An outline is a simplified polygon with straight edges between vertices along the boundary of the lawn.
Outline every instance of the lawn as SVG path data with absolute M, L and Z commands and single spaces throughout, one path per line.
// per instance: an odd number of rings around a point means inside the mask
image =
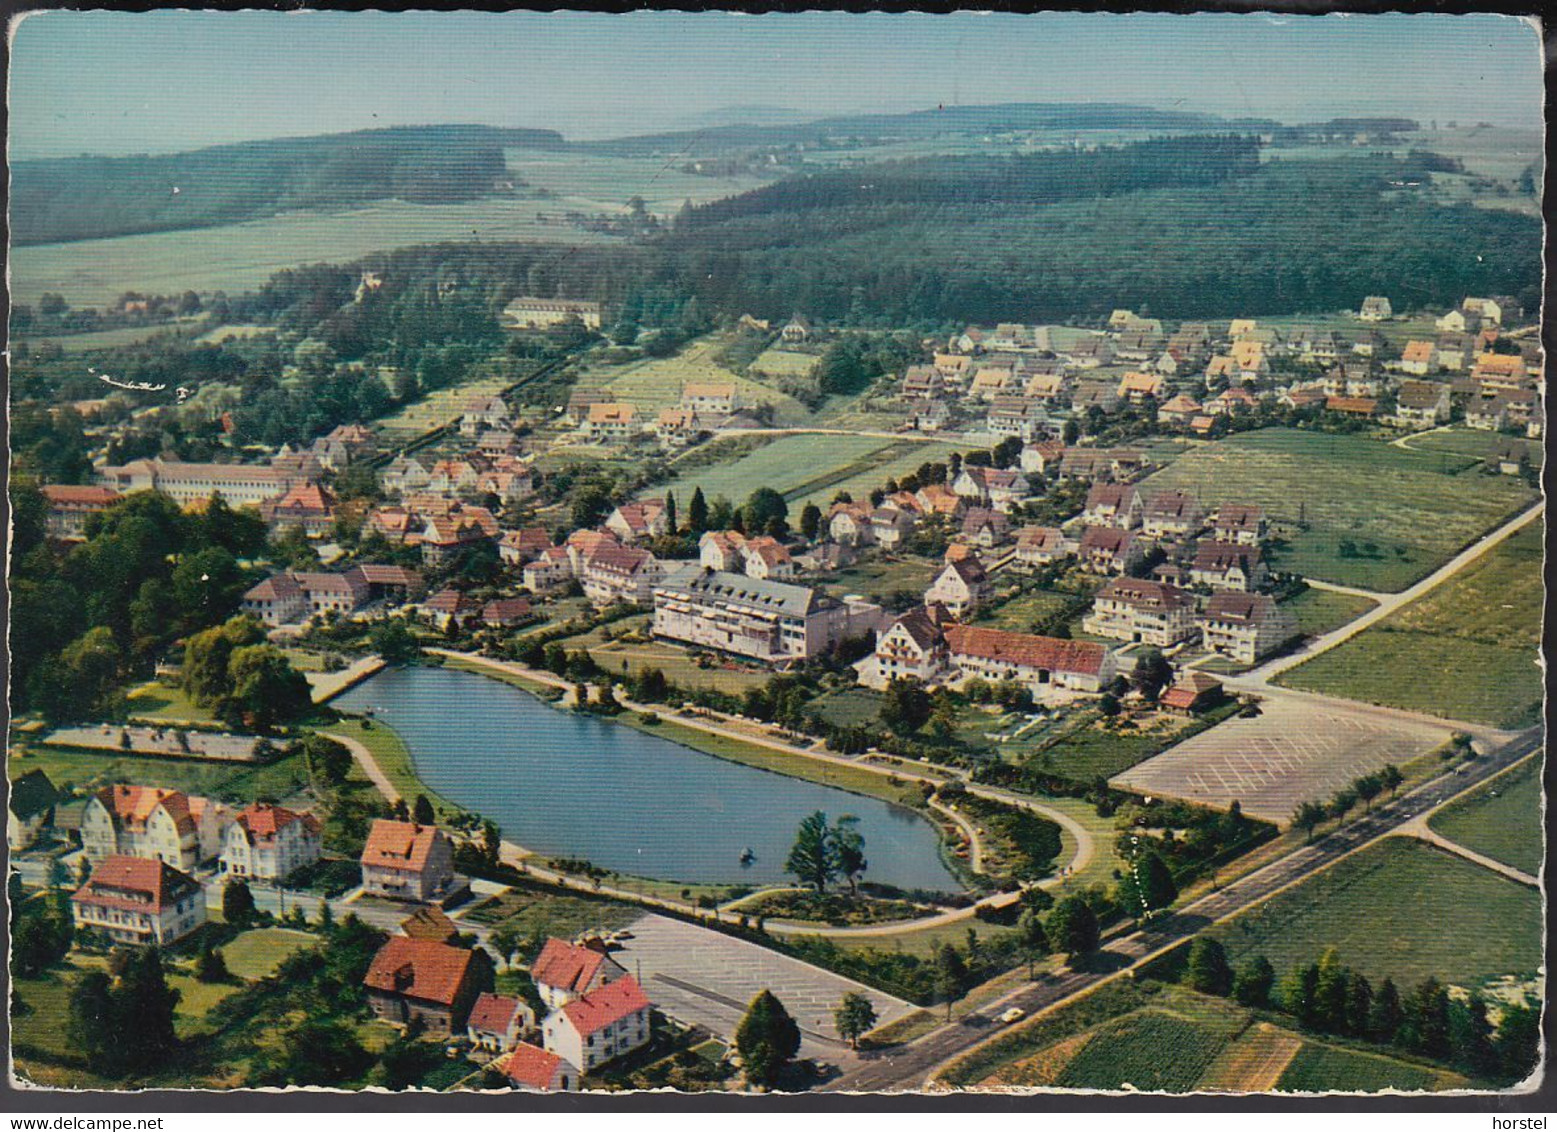
M 617 930 L 625 927 L 641 916 L 641 910 L 633 906 L 606 899 L 521 888 L 514 888 L 480 902 L 464 917 L 474 923 L 489 927 L 510 927 L 522 938 L 538 935 L 572 939 L 586 930 Z
M 1281 530 L 1270 551 L 1273 567 L 1365 589 L 1399 591 L 1434 569 L 1478 537 L 1533 501 L 1535 493 L 1510 477 L 1483 474 L 1468 457 L 1405 450 L 1361 437 L 1265 428 L 1192 450 L 1144 482 L 1147 493 L 1177 488 L 1194 494 L 1208 507 L 1227 501 L 1259 504 Z
M 342 736 L 360 742 L 370 750 L 374 760 L 393 786 L 410 805 L 419 794 L 425 794 L 432 803 L 440 817 L 461 813 L 462 808 L 446 800 L 422 783 L 415 769 L 413 758 L 398 733 L 379 720 L 373 720 L 369 729 L 364 730 L 357 724 L 348 725 L 344 723 L 320 734 Z
M 407 440 L 438 427 L 448 424 L 460 416 L 464 406 L 471 398 L 497 394 L 511 383 L 511 379 L 493 375 L 487 375 L 453 386 L 435 390 L 415 402 L 377 421 L 376 428 L 394 440 Z
M 200 762 L 190 760 L 140 757 L 67 748 L 32 747 L 24 757 L 12 757 L 8 771 L 14 778 L 32 769 L 43 769 L 58 788 L 93 788 L 115 782 L 131 782 L 161 786 L 232 803 L 247 803 L 266 797 L 285 799 L 307 785 L 308 778 L 301 756 L 287 757 L 262 767 Z
M 800 508 L 790 496 L 819 477 L 839 473 L 889 446 L 892 441 L 871 437 L 801 434 L 780 437 L 731 463 L 690 470 L 663 487 L 656 487 L 649 494 L 661 495 L 666 491 L 674 491 L 678 500 L 690 500 L 695 488 L 701 487 L 709 502 L 721 496 L 739 505 L 759 487 L 770 487 L 784 494 L 790 503 L 792 521 L 798 520 Z
M 803 377 L 810 373 L 819 360 L 819 355 L 775 348 L 769 348 L 752 361 L 748 370 L 780 377 Z
M 1538 970 L 1542 954 L 1541 896 L 1536 891 L 1448 853 L 1408 838 L 1392 838 L 1353 854 L 1309 880 L 1212 929 L 1212 934 L 1221 939 L 1235 965 L 1256 954 L 1264 954 L 1280 974 L 1318 958 L 1327 947 L 1336 947 L 1343 962 L 1363 972 L 1376 984 L 1388 976 L 1403 990 L 1430 975 L 1452 984 L 1471 987 L 1505 975 L 1527 975 Z
M 172 720 L 213 723 L 217 720 L 211 710 L 195 705 L 181 688 L 156 681 L 151 681 L 132 690 L 129 694 L 129 711 L 132 716 L 158 720 Z
M 1538 719 L 1543 680 L 1537 657 L 1543 596 L 1541 524 L 1533 522 L 1447 581 L 1350 640 L 1283 674 L 1278 681 L 1288 686 L 1507 728 L 1526 726 Z
M 240 979 L 257 980 L 273 974 L 283 961 L 294 952 L 318 944 L 319 937 L 306 932 L 274 928 L 262 928 L 244 932 L 223 947 L 222 951 L 229 971 Z
M 635 404 L 641 413 L 651 414 L 680 404 L 683 384 L 690 382 L 728 383 L 735 387 L 741 408 L 751 408 L 765 402 L 775 406 L 774 424 L 780 427 L 808 423 L 812 417 L 811 411 L 795 399 L 772 388 L 734 373 L 715 360 L 714 355 L 728 341 L 726 336 L 717 334 L 693 342 L 673 357 L 634 362 L 624 366 L 594 368 L 581 375 L 578 385 L 585 387 L 604 385 L 617 399 Z
M 624 619 L 559 642 L 569 651 L 587 650 L 599 665 L 616 678 L 637 674 L 647 668 L 658 668 L 676 686 L 686 688 L 709 688 L 739 694 L 750 688 L 764 685 L 771 678 L 772 672 L 723 660 L 708 668 L 700 668 L 685 649 L 658 641 L 618 640 L 604 641 L 601 632 L 608 630 L 615 634 L 646 628 L 649 618 Z
M 1526 452 L 1532 463 L 1539 467 L 1544 454 L 1541 441 L 1512 437 L 1493 431 L 1464 428 L 1453 428 L 1448 431 L 1427 433 L 1405 441 L 1408 447 L 1422 451 L 1444 452 L 1484 460 L 1496 450 L 1511 444 Z
M 1541 757 L 1532 757 L 1488 782 L 1469 795 L 1433 815 L 1428 823 L 1436 832 L 1470 849 L 1534 875 L 1538 874 L 1543 858 L 1543 838 Z
M 1090 604 L 1081 596 L 1034 588 L 999 605 L 980 610 L 972 620 L 978 624 L 1014 632 L 1030 633 L 1047 626 L 1049 619 L 1064 612 L 1074 604 L 1077 608 L 1078 618 L 1088 610 Z
M 908 591 L 920 596 L 944 568 L 944 564 L 935 559 L 906 555 L 874 554 L 824 578 L 822 585 L 836 596 L 859 594 L 870 600 L 879 601 L 899 591 Z
M 1365 597 L 1312 587 L 1282 603 L 1284 608 L 1295 616 L 1299 632 L 1310 637 L 1322 635 L 1354 620 L 1375 607 L 1377 603 Z
M 1032 756 L 1043 769 L 1077 782 L 1092 783 L 1095 779 L 1112 777 L 1150 758 L 1186 737 L 1222 721 L 1235 712 L 1238 704 L 1234 701 L 1206 713 L 1195 721 L 1162 715 L 1137 728 L 1121 730 L 1114 726 L 1105 726 L 1102 717 L 1094 711 L 1082 711 L 1070 729 L 1046 744 Z

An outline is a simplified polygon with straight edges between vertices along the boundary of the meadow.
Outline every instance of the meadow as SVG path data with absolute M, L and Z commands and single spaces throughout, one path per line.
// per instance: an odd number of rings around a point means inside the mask
M 625 212 L 632 197 L 642 198 L 648 211 L 662 217 L 672 216 L 689 200 L 696 204 L 747 191 L 767 183 L 771 179 L 753 176 L 712 176 L 684 171 L 661 157 L 632 157 L 574 151 L 512 148 L 503 151 L 509 168 L 523 178 L 527 186 L 565 198 L 570 207 L 602 212 Z
M 20 756 L 12 752 L 7 771 L 14 779 L 32 769 L 42 769 L 59 790 L 73 788 L 85 792 L 120 781 L 160 786 L 242 805 L 265 798 L 284 800 L 306 786 L 309 778 L 301 756 L 284 757 L 268 765 L 256 766 L 210 763 L 184 759 L 141 757 L 66 748 L 35 747 Z
M 511 383 L 510 379 L 497 376 L 486 376 L 451 387 L 434 390 L 414 403 L 378 420 L 374 427 L 392 441 L 405 442 L 430 430 L 451 423 L 459 418 L 466 403 L 475 398 L 499 393 Z
M 1376 603 L 1369 598 L 1312 587 L 1282 603 L 1285 609 L 1295 617 L 1299 632 L 1306 636 L 1318 636 L 1351 622 L 1375 607 Z
M 856 500 L 866 500 L 872 491 L 884 485 L 890 479 L 901 479 L 927 462 L 944 462 L 958 446 L 942 443 L 906 439 L 899 441 L 879 442 L 886 444 L 849 467 L 819 474 L 785 496 L 795 511 L 812 502 L 825 512 L 839 491 L 847 492 Z M 854 438 L 839 436 L 816 437 L 820 441 L 837 441 Z
M 673 490 L 679 501 L 687 501 L 698 486 L 710 502 L 721 496 L 737 504 L 744 502 L 751 493 L 761 487 L 770 487 L 785 495 L 790 505 L 792 523 L 799 519 L 799 500 L 790 496 L 818 477 L 849 468 L 887 447 L 891 441 L 873 437 L 800 434 L 779 437 L 731 463 L 691 470 L 663 487 L 653 488 L 652 495 Z
M 805 377 L 819 361 L 818 355 L 770 347 L 752 361 L 748 370 L 776 377 Z
M 1439 586 L 1348 641 L 1281 675 L 1277 682 L 1287 686 L 1506 728 L 1526 726 L 1537 720 L 1543 691 L 1538 656 L 1543 589 L 1541 523 L 1533 522 Z
M 1536 494 L 1510 477 L 1483 475 L 1469 458 L 1439 453 L 1415 452 L 1353 436 L 1270 429 L 1232 436 L 1218 444 L 1194 449 L 1145 481 L 1145 492 L 1175 489 L 1191 492 L 1207 507 L 1229 501 L 1259 504 L 1287 536 L 1271 547 L 1272 566 L 1339 584 L 1390 592 L 1401 590 L 1442 564 L 1469 543 L 1531 502 Z
M 1508 436 L 1501 433 L 1476 429 L 1454 428 L 1447 431 L 1426 433 L 1409 439 L 1406 443 L 1410 449 L 1443 452 L 1484 460 L 1494 452 L 1508 445 L 1523 451 L 1536 466 L 1540 465 L 1544 454 L 1541 441 Z
M 1453 985 L 1475 986 L 1508 974 L 1523 976 L 1536 972 L 1542 957 L 1541 894 L 1462 858 L 1413 840 L 1396 837 L 1371 846 L 1210 931 L 1223 942 L 1234 965 L 1262 953 L 1280 974 L 1317 959 L 1327 947 L 1336 947 L 1342 961 L 1378 983 L 1387 976 L 1403 989 L 1430 975 Z
M 1533 875 L 1538 874 L 1543 858 L 1543 840 L 1541 758 L 1537 756 L 1524 761 L 1432 816 L 1428 823 L 1436 832 L 1468 848 Z
M 651 416 L 662 409 L 679 406 L 683 384 L 690 382 L 728 383 L 735 387 L 740 406 L 748 409 L 764 402 L 774 406 L 774 423 L 780 427 L 808 423 L 812 417 L 810 410 L 794 398 L 728 370 L 713 357 L 725 341 L 725 336 L 715 335 L 696 341 L 671 358 L 642 360 L 618 367 L 602 367 L 586 370 L 577 382 L 582 388 L 601 384 L 617 399 L 636 405 L 640 412 Z

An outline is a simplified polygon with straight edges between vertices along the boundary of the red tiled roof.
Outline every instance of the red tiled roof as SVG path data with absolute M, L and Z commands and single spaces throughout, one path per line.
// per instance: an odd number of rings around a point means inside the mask
M 541 1090 L 549 1089 L 562 1059 L 558 1056 L 528 1043 L 520 1042 L 504 1060 L 503 1068 L 510 1080 L 519 1087 Z
M 88 485 L 68 485 L 50 484 L 41 486 L 40 491 L 51 506 L 82 507 L 107 507 L 121 498 L 119 493 L 107 487 Z
M 652 1004 L 638 983 L 632 976 L 625 976 L 565 1005 L 561 1010 L 580 1035 L 586 1037 L 638 1011 L 647 1009 Z
M 1101 672 L 1107 650 L 1099 644 L 1024 634 L 972 626 L 952 625 L 944 631 L 951 653 L 1005 662 L 1024 667 L 1097 675 Z
M 142 828 L 156 808 L 162 807 L 168 814 L 181 834 L 193 830 L 193 820 L 188 797 L 181 792 L 162 788 L 122 784 L 104 787 L 97 792 L 96 797 L 119 822 Z
M 113 855 L 98 863 L 87 882 L 71 896 L 73 901 L 143 911 L 149 909 L 160 913 L 165 904 L 175 902 L 199 888 L 198 883 L 185 874 L 158 859 Z M 140 894 L 149 898 L 150 903 L 117 894 L 126 892 Z
M 507 1034 L 521 1008 L 520 999 L 484 991 L 474 1002 L 468 1020 L 468 1026 L 473 1029 L 495 1034 Z
M 447 1006 L 455 1004 L 474 957 L 474 952 L 434 941 L 392 936 L 377 953 L 364 979 L 364 984 L 371 989 L 410 997 Z
M 441 831 L 435 826 L 427 826 L 387 819 L 376 819 L 370 831 L 361 858 L 361 863 L 365 866 L 419 871 L 425 868 L 430 851 Z
M 274 837 L 282 829 L 294 822 L 303 821 L 307 827 L 317 830 L 320 823 L 310 814 L 296 812 L 267 803 L 254 803 L 237 815 L 236 821 L 249 834 L 250 840 L 267 840 Z
M 426 905 L 400 923 L 400 933 L 410 938 L 420 940 L 429 940 L 440 943 L 451 943 L 459 933 L 456 925 L 441 909 Z
M 535 983 L 577 993 L 589 985 L 598 972 L 606 956 L 600 952 L 553 937 L 549 938 L 531 967 L 531 977 Z

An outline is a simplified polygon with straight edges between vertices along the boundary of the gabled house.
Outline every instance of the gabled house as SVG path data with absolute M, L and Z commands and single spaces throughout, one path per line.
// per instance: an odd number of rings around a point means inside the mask
M 603 524 L 604 528 L 615 536 L 623 545 L 631 545 L 670 533 L 669 518 L 664 501 L 660 499 L 646 499 L 640 501 L 625 503 L 615 507 Z
M 929 484 L 920 488 L 916 495 L 923 514 L 940 516 L 950 519 L 958 518 L 967 507 L 961 496 L 944 484 Z
M 329 491 L 317 483 L 306 482 L 295 484 L 279 497 L 260 504 L 261 517 L 275 534 L 291 526 L 300 529 L 309 537 L 320 537 L 332 531 L 335 517 L 335 499 Z
M 1078 552 L 1079 542 L 1067 536 L 1061 528 L 1055 527 L 1029 526 L 1021 529 L 1017 534 L 1015 556 L 1017 562 L 1029 567 L 1044 566 L 1073 556 Z
M 885 505 L 871 511 L 867 521 L 869 537 L 866 541 L 890 549 L 898 546 L 914 530 L 918 520 L 917 514 L 894 505 Z
M 499 1053 L 510 1051 L 518 1045 L 521 1033 L 535 1026 L 534 1012 L 521 998 L 484 991 L 473 1001 L 466 1023 L 466 1036 L 472 1047 Z
M 1193 594 L 1173 586 L 1150 580 L 1120 577 L 1111 579 L 1097 592 L 1092 609 L 1083 620 L 1082 629 L 1089 634 L 1166 648 L 1193 638 L 1197 631 L 1195 620 L 1196 604 Z
M 1086 529 L 1079 543 L 1078 554 L 1081 567 L 1084 571 L 1101 574 L 1125 574 L 1144 560 L 1145 552 L 1140 540 L 1129 530 L 1113 527 L 1093 526 Z
M 253 803 L 240 812 L 224 832 L 219 869 L 229 876 L 282 882 L 293 873 L 319 860 L 322 850 L 322 826 L 311 813 L 298 812 L 268 803 Z
M 1408 381 L 1401 382 L 1396 394 L 1396 407 L 1388 422 L 1404 428 L 1431 428 L 1450 420 L 1450 384 L 1443 382 Z
M 972 507 L 965 513 L 961 529 L 961 540 L 966 543 L 987 550 L 1008 542 L 1011 526 L 1008 516 L 1002 512 L 980 507 Z
M 523 566 L 522 579 L 524 587 L 533 594 L 544 594 L 567 586 L 575 577 L 572 560 L 566 547 L 550 546 L 534 559 Z
M 902 387 L 902 397 L 912 400 L 934 400 L 939 398 L 946 389 L 945 375 L 934 365 L 910 365 L 905 372 Z
M 993 591 L 993 585 L 981 564 L 973 556 L 947 563 L 926 591 L 924 599 L 926 605 L 937 604 L 943 606 L 953 615 L 960 618 L 987 602 Z
M 511 1052 L 493 1062 L 491 1067 L 504 1074 L 513 1087 L 522 1090 L 542 1092 L 575 1091 L 579 1088 L 579 1070 L 560 1056 L 526 1042 L 518 1042 Z
M 1225 693 L 1222 682 L 1203 672 L 1191 671 L 1182 674 L 1168 687 L 1161 692 L 1158 702 L 1159 709 L 1173 714 L 1194 715 L 1214 707 L 1224 699 Z
M 997 366 L 986 366 L 976 370 L 969 391 L 969 396 L 984 401 L 992 401 L 1013 386 L 1013 371 L 1009 367 Z
M 31 847 L 54 822 L 56 806 L 60 799 L 59 792 L 43 770 L 34 768 L 11 782 L 8 807 L 7 836 L 8 847 L 13 853 Z
M 1370 322 L 1378 322 L 1385 321 L 1391 318 L 1393 314 L 1391 302 L 1387 297 L 1379 296 L 1368 296 L 1363 300 L 1358 316 L 1360 320 Z
M 428 1032 L 446 1038 L 464 1031 L 473 1004 L 483 992 L 491 989 L 493 978 L 492 964 L 485 951 L 455 947 L 432 941 L 392 935 L 375 956 L 363 981 L 369 1008 L 378 1020 L 404 1025 L 419 1019 Z
M 400 922 L 399 933 L 411 939 L 426 940 L 451 945 L 455 944 L 460 934 L 458 927 L 450 917 L 439 908 L 431 905 L 424 905 Z
M 710 569 L 728 572 L 744 572 L 744 557 L 742 552 L 746 539 L 739 531 L 707 531 L 699 539 L 699 564 Z
M 1158 421 L 1163 424 L 1183 427 L 1203 411 L 1202 405 L 1186 394 L 1180 393 L 1166 400 L 1158 409 Z
M 369 832 L 361 857 L 363 888 L 366 893 L 395 899 L 422 902 L 436 901 L 454 892 L 456 884 L 452 844 L 439 827 L 386 819 L 376 819 Z
M 308 596 L 291 573 L 279 573 L 259 583 L 243 594 L 240 609 L 265 625 L 273 628 L 303 622 L 310 614 Z
M 496 598 L 488 601 L 481 607 L 480 616 L 481 623 L 488 628 L 507 628 L 522 624 L 533 617 L 533 607 L 527 599 L 520 597 Z
M 685 382 L 682 388 L 680 407 L 702 417 L 715 417 L 728 416 L 738 409 L 738 397 L 736 387 L 732 382 Z
M 1436 342 L 1423 340 L 1411 340 L 1404 347 L 1398 367 L 1402 372 L 1420 376 L 1436 372 L 1440 366 Z
M 521 566 L 536 559 L 552 545 L 551 536 L 544 528 L 532 527 L 505 531 L 499 540 L 498 547 L 500 560 L 507 565 L 516 565 Z
M 1046 475 L 1052 472 L 1057 472 L 1067 447 L 1062 440 L 1048 439 L 1031 442 L 1024 446 L 1020 459 L 1020 467 L 1029 477 Z
M 914 679 L 926 684 L 934 681 L 946 667 L 948 654 L 942 630 L 948 614 L 939 606 L 920 606 L 900 615 L 877 634 L 875 650 L 856 666 L 860 683 L 879 690 L 895 679 Z
M 93 863 L 115 856 L 155 858 L 176 869 L 188 872 L 220 853 L 224 828 L 233 817 L 226 807 L 202 797 L 185 795 L 182 791 L 121 783 L 100 788 L 86 803 L 80 829 L 84 855 Z
M 466 618 L 473 617 L 481 607 L 479 601 L 466 592 L 450 587 L 445 587 L 425 599 L 421 604 L 421 612 L 438 630 L 447 630 L 452 623 L 463 623 Z
M 680 447 L 691 443 L 703 429 L 701 419 L 692 410 L 676 408 L 660 410 L 656 417 L 655 430 L 656 437 L 665 447 Z
M 1093 486 L 1089 491 L 1081 518 L 1088 526 L 1115 527 L 1129 530 L 1140 526 L 1144 506 L 1139 489 L 1132 484 L 1102 483 Z
M 544 1044 L 547 1050 L 587 1073 L 648 1044 L 652 1037 L 650 1019 L 651 1002 L 637 981 L 630 975 L 625 975 L 608 984 L 565 1003 L 548 1015 L 543 1025 Z
M 771 536 L 757 536 L 746 541 L 742 549 L 744 573 L 749 577 L 764 580 L 784 580 L 794 576 L 795 570 L 793 561 L 786 547 Z
M 637 411 L 633 403 L 603 402 L 589 405 L 585 422 L 585 431 L 591 441 L 606 443 L 619 443 L 630 439 L 638 433 Z
M 958 682 L 979 678 L 993 682 L 1014 680 L 1038 695 L 1052 688 L 1096 694 L 1117 675 L 1117 664 L 1112 652 L 1102 645 L 964 625 L 949 625 L 944 631 L 950 665 Z
M 111 855 L 95 862 L 90 879 L 71 896 L 72 915 L 76 933 L 94 932 L 120 944 L 167 946 L 185 937 L 205 923 L 207 916 L 205 890 L 195 879 L 163 860 L 131 855 Z
M 987 429 L 991 434 L 1005 438 L 1017 438 L 1026 443 L 1042 436 L 1048 421 L 1048 415 L 1040 400 L 1026 397 L 1001 395 L 994 398 L 986 420 Z
M 1203 513 L 1197 500 L 1187 493 L 1180 491 L 1168 491 L 1153 494 L 1145 505 L 1141 518 L 1141 528 L 1144 534 L 1156 538 L 1184 538 L 1196 534 L 1203 526 Z
M 602 943 L 591 946 L 576 944 L 551 936 L 531 965 L 530 975 L 543 1002 L 552 1011 L 626 976 L 627 970 L 608 954 Z
M 1233 503 L 1222 503 L 1211 523 L 1214 540 L 1224 543 L 1246 546 L 1260 546 L 1267 534 L 1267 523 L 1262 508 L 1256 505 Z
M 1165 387 L 1165 378 L 1159 373 L 1135 372 L 1127 372 L 1120 379 L 1117 391 L 1121 400 L 1134 404 L 1138 404 L 1148 399 L 1160 401 Z
M 870 520 L 872 509 L 867 503 L 840 502 L 833 505 L 830 513 L 828 527 L 829 537 L 835 542 L 850 546 L 863 546 L 873 544 L 874 536 Z
M 997 468 L 986 466 L 970 466 L 965 464 L 951 486 L 953 491 L 964 499 L 1001 510 L 1006 510 L 1026 497 L 1030 489 L 1025 476 L 1016 468 Z
M 1198 544 L 1190 569 L 1191 584 L 1205 585 L 1217 590 L 1252 591 L 1262 588 L 1268 580 L 1268 571 L 1259 547 L 1220 542 L 1213 540 L 1203 540 Z
M 85 539 L 87 519 L 92 515 L 105 512 L 123 497 L 107 486 L 46 484 L 39 489 L 47 505 L 45 530 L 49 537 L 65 541 L 80 541 Z
M 1292 614 L 1266 594 L 1221 592 L 1212 595 L 1199 621 L 1203 641 L 1206 647 L 1239 663 L 1252 665 L 1290 642 L 1298 633 L 1297 623 Z
M 644 604 L 649 601 L 654 588 L 665 575 L 664 566 L 649 552 L 638 548 L 608 543 L 600 546 L 583 560 L 579 578 L 586 596 L 593 604 L 603 607 L 619 603 Z

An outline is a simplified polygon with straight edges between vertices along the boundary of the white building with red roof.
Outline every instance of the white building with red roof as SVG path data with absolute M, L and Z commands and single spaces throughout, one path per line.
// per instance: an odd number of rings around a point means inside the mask
M 122 497 L 116 490 L 98 485 L 51 485 L 42 485 L 40 491 L 48 506 L 45 528 L 49 537 L 70 541 L 84 540 L 87 520 L 91 515 L 104 512 Z
M 472 1046 L 500 1053 L 514 1049 L 519 1042 L 520 1034 L 535 1025 L 534 1013 L 521 998 L 484 991 L 474 1001 L 466 1025 L 466 1035 Z
M 550 1013 L 543 1026 L 543 1039 L 546 1050 L 577 1066 L 586 1073 L 647 1044 L 651 1040 L 650 1001 L 638 982 L 630 975 L 623 976 L 583 996 L 572 999 Z
M 654 588 L 666 574 L 663 564 L 647 551 L 636 547 L 605 543 L 583 559 L 580 580 L 586 597 L 597 606 L 604 607 L 619 603 L 646 604 L 651 600 Z
M 177 869 L 189 871 L 220 853 L 225 826 L 234 819 L 229 809 L 204 797 L 191 797 L 177 790 L 117 783 L 100 789 L 88 801 L 82 815 L 80 830 L 84 852 L 89 861 L 99 862 L 116 855 L 158 859 Z
M 453 891 L 455 882 L 452 844 L 439 827 L 378 818 L 369 832 L 361 858 L 364 891 L 369 894 L 422 902 L 434 900 Z
M 600 946 L 574 944 L 559 938 L 553 937 L 548 939 L 530 969 L 530 975 L 544 1003 L 553 1010 L 625 976 L 627 971 Z
M 493 1067 L 503 1072 L 514 1087 L 527 1090 L 548 1092 L 577 1090 L 579 1086 L 579 1070 L 556 1054 L 525 1042 L 519 1042 L 511 1052 L 493 1063 Z
M 90 878 L 71 898 L 73 919 L 77 932 L 88 930 L 102 933 L 116 942 L 140 945 L 165 945 L 187 936 L 207 920 L 204 888 L 192 877 L 158 859 L 115 854 L 97 862 Z
M 221 871 L 231 876 L 278 881 L 317 861 L 322 852 L 322 832 L 320 822 L 311 813 L 297 812 L 268 803 L 255 803 L 242 810 L 225 830 L 219 865 Z
M 945 631 L 950 663 L 960 681 L 978 677 L 993 682 L 1013 680 L 1025 685 L 1037 695 L 1051 688 L 1092 693 L 1100 692 L 1118 673 L 1114 654 L 1102 645 L 964 625 L 951 625 Z

